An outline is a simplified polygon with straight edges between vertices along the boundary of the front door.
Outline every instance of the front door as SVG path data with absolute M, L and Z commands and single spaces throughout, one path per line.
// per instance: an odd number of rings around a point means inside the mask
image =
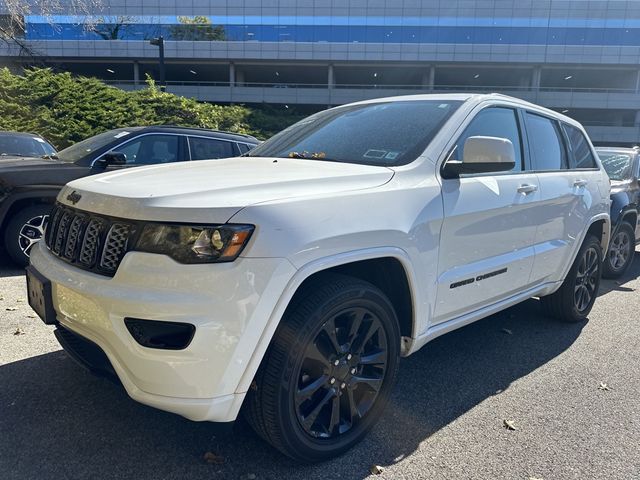
M 540 197 L 537 175 L 523 170 L 524 162 L 524 152 L 517 110 L 505 107 L 489 107 L 480 111 L 472 121 L 458 140 L 450 158 L 462 160 L 464 141 L 471 136 L 489 136 L 507 138 L 513 143 L 516 157 L 516 167 L 508 173 L 464 176 L 459 179 L 442 180 L 444 216 L 440 240 L 437 295 L 433 324 L 444 322 L 504 299 L 527 287 L 534 259 L 533 241 L 536 231 L 536 221 L 533 214 Z

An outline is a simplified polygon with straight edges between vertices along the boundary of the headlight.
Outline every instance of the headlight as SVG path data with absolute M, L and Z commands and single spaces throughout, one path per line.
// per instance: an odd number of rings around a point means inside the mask
M 242 251 L 254 230 L 254 225 L 237 225 L 231 224 L 215 226 L 203 226 L 152 224 L 146 224 L 143 229 L 141 234 L 136 243 L 134 250 L 152 253 L 164 254 L 181 263 L 193 264 L 198 263 L 227 262 L 235 260 Z

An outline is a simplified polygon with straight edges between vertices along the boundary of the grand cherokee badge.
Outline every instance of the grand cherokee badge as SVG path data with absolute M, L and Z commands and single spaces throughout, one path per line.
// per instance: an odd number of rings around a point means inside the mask
M 69 194 L 66 198 L 68 201 L 72 202 L 73 205 L 77 204 L 81 198 L 81 195 L 74 190 L 73 192 Z

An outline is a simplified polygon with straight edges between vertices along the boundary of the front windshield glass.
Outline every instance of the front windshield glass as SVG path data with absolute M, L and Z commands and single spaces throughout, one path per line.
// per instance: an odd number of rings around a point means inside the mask
M 74 163 L 84 159 L 94 152 L 114 141 L 118 139 L 125 140 L 134 129 L 115 129 L 90 137 L 71 146 L 61 151 L 57 154 L 57 158 L 64 162 Z M 78 162 L 89 165 L 93 159 L 92 155 L 88 162 Z
M 34 136 L 29 136 L 21 134 L 0 134 L 0 156 L 13 156 L 36 157 L 46 156 L 55 154 L 55 149 L 40 137 Z
M 418 100 L 385 102 L 345 106 L 317 113 L 293 125 L 250 151 L 246 156 L 259 157 L 294 158 L 374 165 L 393 166 L 410 163 L 420 155 L 452 114 L 462 103 L 461 101 L 437 100 Z
M 625 180 L 631 178 L 632 172 L 632 156 L 629 154 L 621 152 L 609 151 L 597 151 L 598 155 L 610 179 L 618 181 Z

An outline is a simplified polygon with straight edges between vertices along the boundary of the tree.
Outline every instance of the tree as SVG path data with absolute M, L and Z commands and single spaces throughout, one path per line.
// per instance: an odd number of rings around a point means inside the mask
M 179 25 L 175 25 L 170 27 L 171 40 L 209 41 L 221 41 L 225 40 L 225 31 L 222 25 L 215 26 L 211 24 L 211 20 L 205 16 L 196 16 L 192 17 L 184 16 L 178 16 Z
M 91 27 L 91 31 L 98 35 L 104 40 L 120 40 L 128 28 L 135 23 L 134 17 L 128 16 L 117 16 L 114 21 L 110 18 L 101 17 L 97 18 Z

